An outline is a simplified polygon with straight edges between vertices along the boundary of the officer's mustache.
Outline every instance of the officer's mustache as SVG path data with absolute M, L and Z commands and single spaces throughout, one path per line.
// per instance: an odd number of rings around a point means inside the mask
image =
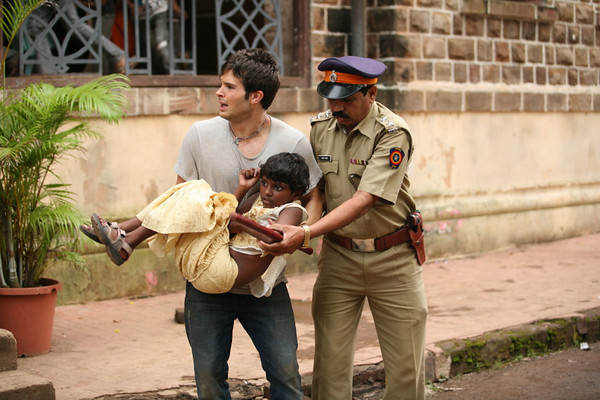
M 331 114 L 335 117 L 348 118 L 350 117 L 342 111 L 335 111 Z

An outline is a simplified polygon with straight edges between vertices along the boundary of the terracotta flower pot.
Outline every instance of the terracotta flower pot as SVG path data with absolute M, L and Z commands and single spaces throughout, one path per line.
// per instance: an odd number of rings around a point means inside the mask
M 50 349 L 57 292 L 62 289 L 62 284 L 57 280 L 42 278 L 41 286 L 28 288 L 0 288 L 0 327 L 12 332 L 17 342 L 17 356 L 25 355 L 29 356 L 47 353 Z

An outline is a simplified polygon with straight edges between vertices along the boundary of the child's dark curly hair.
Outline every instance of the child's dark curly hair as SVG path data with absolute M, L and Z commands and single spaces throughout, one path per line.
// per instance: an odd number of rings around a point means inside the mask
M 309 169 L 303 157 L 296 153 L 291 153 L 283 152 L 270 156 L 264 164 L 260 166 L 261 170 L 260 175 L 265 177 L 274 181 L 285 183 L 289 185 L 292 192 L 300 192 L 304 194 L 308 188 L 309 184 Z

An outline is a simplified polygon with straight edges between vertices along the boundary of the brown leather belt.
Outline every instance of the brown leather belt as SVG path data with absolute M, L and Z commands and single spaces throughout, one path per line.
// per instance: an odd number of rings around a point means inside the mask
M 409 233 L 409 228 L 405 227 L 396 231 L 378 238 L 370 239 L 354 239 L 341 236 L 331 232 L 326 234 L 325 237 L 343 247 L 349 250 L 360 252 L 370 252 L 383 251 L 397 245 L 411 241 Z

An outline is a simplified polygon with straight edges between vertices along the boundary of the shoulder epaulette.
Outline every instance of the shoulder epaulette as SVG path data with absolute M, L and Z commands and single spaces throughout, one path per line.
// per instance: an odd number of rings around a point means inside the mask
M 328 108 L 328 110 L 321 112 L 318 114 L 310 118 L 310 122 L 311 124 L 315 122 L 322 121 L 332 118 L 332 113 Z
M 379 114 L 376 118 L 377 122 L 384 126 L 384 127 L 388 133 L 395 133 L 401 130 L 401 126 L 396 123 L 383 114 Z

